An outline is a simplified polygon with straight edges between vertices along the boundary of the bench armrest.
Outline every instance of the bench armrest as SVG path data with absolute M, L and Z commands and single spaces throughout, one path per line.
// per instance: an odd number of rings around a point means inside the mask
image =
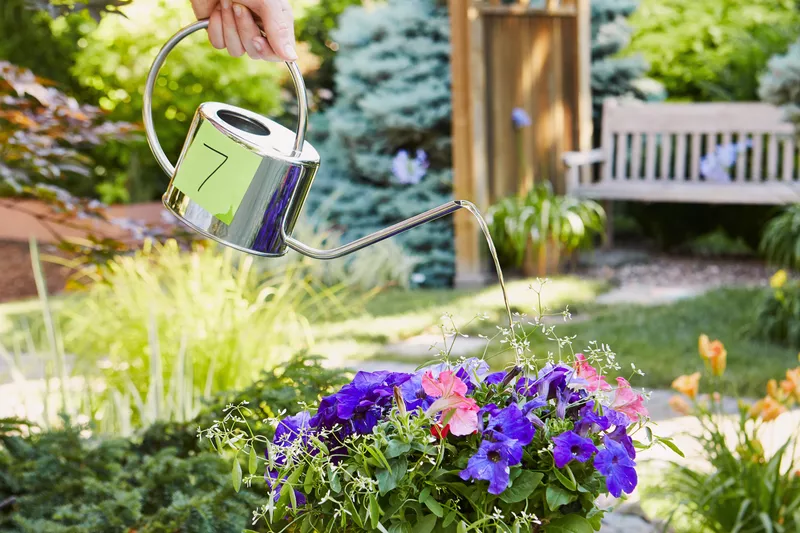
M 569 168 L 571 168 L 599 163 L 605 161 L 605 156 L 602 149 L 594 149 L 594 150 L 579 152 L 566 152 L 562 155 L 562 159 L 565 165 Z

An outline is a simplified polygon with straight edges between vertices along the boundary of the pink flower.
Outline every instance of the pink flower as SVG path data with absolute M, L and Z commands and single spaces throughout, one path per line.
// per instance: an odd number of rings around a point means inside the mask
M 605 391 L 609 391 L 613 388 L 608 384 L 603 376 L 598 375 L 597 370 L 588 363 L 584 355 L 580 353 L 575 355 L 576 361 L 574 367 L 578 378 L 585 380 L 587 382 L 586 391 L 593 392 L 598 390 Z
M 458 436 L 466 436 L 478 430 L 478 415 L 479 407 L 473 399 L 464 396 L 467 392 L 467 385 L 451 371 L 443 371 L 435 380 L 431 372 L 424 374 L 422 380 L 423 389 L 427 395 L 438 399 L 428 409 L 427 414 L 431 416 L 441 413 L 440 424 L 447 426 L 452 434 Z
M 624 414 L 633 422 L 639 419 L 637 415 L 648 416 L 648 412 L 644 405 L 644 400 L 643 396 L 635 393 L 626 379 L 619 377 L 617 379 L 618 387 L 615 392 L 614 398 L 610 407 L 616 411 Z

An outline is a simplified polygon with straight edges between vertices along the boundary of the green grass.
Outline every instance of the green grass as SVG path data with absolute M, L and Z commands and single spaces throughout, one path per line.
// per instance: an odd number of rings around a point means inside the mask
M 629 369 L 632 362 L 647 374 L 643 377 L 637 377 L 637 385 L 653 388 L 668 388 L 675 376 L 700 370 L 702 366 L 697 345 L 699 335 L 704 333 L 725 343 L 728 355 L 728 367 L 726 376 L 735 392 L 753 396 L 763 395 L 766 381 L 783 376 L 787 368 L 797 366 L 797 352 L 787 348 L 748 339 L 746 330 L 753 318 L 755 302 L 761 297 L 758 289 L 728 288 L 713 291 L 699 297 L 657 307 L 619 306 L 597 309 L 594 317 L 587 322 L 558 326 L 557 331 L 560 337 L 576 335 L 573 345 L 576 352 L 586 348 L 592 339 L 610 345 L 623 369 Z M 535 333 L 531 339 L 534 353 L 543 354 L 554 349 L 553 344 Z

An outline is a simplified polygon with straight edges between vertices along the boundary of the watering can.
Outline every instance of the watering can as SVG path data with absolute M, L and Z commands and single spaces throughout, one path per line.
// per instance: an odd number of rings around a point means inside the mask
M 208 26 L 208 20 L 200 20 L 180 30 L 165 44 L 156 57 L 147 78 L 143 101 L 143 115 L 148 143 L 160 167 L 172 178 L 162 199 L 166 209 L 191 229 L 217 242 L 243 252 L 266 257 L 282 256 L 290 249 L 315 259 L 334 259 L 351 253 L 420 225 L 448 215 L 461 208 L 475 209 L 471 202 L 452 201 L 339 247 L 323 250 L 309 247 L 291 236 L 320 164 L 319 153 L 305 140 L 308 117 L 308 103 L 304 80 L 296 63 L 287 63 L 296 90 L 298 103 L 298 125 L 294 132 L 275 122 L 251 111 L 223 103 L 207 102 L 200 105 L 195 114 L 177 164 L 172 165 L 159 143 L 152 120 L 152 96 L 158 73 L 170 51 L 185 37 Z

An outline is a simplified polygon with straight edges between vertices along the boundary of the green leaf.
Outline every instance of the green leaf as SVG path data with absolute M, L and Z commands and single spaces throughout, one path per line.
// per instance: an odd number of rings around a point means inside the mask
M 233 461 L 233 466 L 231 475 L 234 491 L 238 493 L 240 489 L 242 480 L 242 469 L 237 457 L 235 457 Z
M 255 447 L 251 444 L 250 450 L 248 466 L 249 474 L 254 475 L 257 470 L 257 456 L 255 451 Z
M 377 498 L 374 493 L 369 493 L 369 507 L 370 519 L 371 527 L 374 529 L 378 527 L 380 522 L 380 507 L 378 503 Z
M 437 517 L 433 515 L 426 515 L 415 524 L 414 533 L 430 533 L 435 528 L 437 521 Z
M 466 533 L 468 529 L 466 524 L 464 521 L 460 521 L 457 527 L 457 533 Z
M 329 477 L 330 481 L 330 486 L 332 491 L 337 494 L 341 493 L 341 483 L 339 479 L 338 474 L 332 472 Z
M 664 445 L 681 457 L 685 458 L 684 453 L 673 443 L 671 438 L 659 438 L 658 442 Z
M 554 468 L 553 471 L 556 477 L 563 486 L 570 491 L 576 491 L 576 484 L 573 475 L 568 465 L 564 468 L 567 469 L 570 475 L 570 478 L 561 473 L 558 468 Z
M 523 471 L 510 487 L 509 487 L 500 495 L 500 499 L 507 503 L 516 503 L 528 499 L 544 478 L 543 474 L 539 472 Z
M 423 502 L 428 508 L 436 517 L 441 518 L 444 516 L 444 511 L 441 505 L 433 497 L 429 495 Z
M 546 500 L 549 508 L 554 511 L 563 505 L 569 503 L 575 499 L 575 495 L 556 485 L 549 485 L 546 490 Z
M 393 459 L 388 463 L 392 466 L 390 470 L 384 469 L 378 469 L 375 475 L 378 482 L 379 493 L 383 495 L 397 487 L 399 483 L 407 473 L 408 467 L 407 459 L 403 456 Z
M 406 453 L 411 450 L 411 445 L 396 439 L 392 439 L 394 440 L 390 440 L 388 446 L 384 455 L 388 459 L 400 456 Z
M 443 522 L 442 525 L 443 528 L 446 528 L 452 524 L 455 519 L 457 515 L 456 510 L 452 509 L 448 513 L 445 517 Z
M 257 532 L 249 529 L 245 529 L 241 532 L 244 533 L 259 533 Z
M 549 533 L 594 533 L 594 529 L 588 520 L 578 515 L 566 515 L 550 522 L 545 529 Z

